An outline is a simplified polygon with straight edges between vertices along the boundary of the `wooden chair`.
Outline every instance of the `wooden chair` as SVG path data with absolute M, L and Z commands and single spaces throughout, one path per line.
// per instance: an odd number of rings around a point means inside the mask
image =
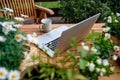
M 36 13 L 36 9 L 41 11 L 39 17 L 38 22 L 40 22 L 42 18 L 46 18 L 48 14 L 51 15 L 55 14 L 54 13 L 52 10 L 41 6 L 38 6 L 34 4 L 34 0 L 0 0 L 0 4 L 3 10 L 5 7 L 13 9 L 14 13 L 13 11 L 13 15 L 17 17 L 21 17 L 21 13 L 22 14 L 30 16 L 24 20 L 26 21 L 29 20 L 33 20 L 34 18 L 36 24 L 37 18 Z

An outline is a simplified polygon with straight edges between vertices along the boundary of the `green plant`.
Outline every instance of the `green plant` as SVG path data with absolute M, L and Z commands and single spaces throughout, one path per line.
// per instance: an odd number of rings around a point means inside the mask
M 89 80 L 98 80 L 98 76 L 108 76 L 112 73 L 114 72 L 114 68 L 110 62 L 109 59 L 103 59 L 100 57 L 99 56 L 97 50 L 96 51 L 94 47 L 95 46 L 90 46 L 92 47 L 88 49 L 90 50 L 85 50 L 85 48 L 81 50 L 79 50 L 79 53 L 81 57 L 79 59 L 79 63 L 78 63 L 80 71 L 82 74 L 89 78 Z M 94 50 L 92 49 L 93 47 L 94 49 Z M 84 46 L 86 46 L 85 44 Z
M 15 19 L 14 19 L 12 14 L 13 10 L 9 8 L 6 8 L 2 11 L 4 11 L 5 14 L 6 12 L 6 17 L 2 18 L 0 18 L 0 80 L 19 80 L 20 78 L 20 72 L 18 71 L 21 63 L 24 58 L 24 54 L 23 53 L 25 50 L 25 46 L 24 44 L 27 38 L 26 38 L 24 33 L 19 31 L 19 29 L 18 28 L 22 26 L 21 23 L 24 19 L 19 17 L 15 17 Z
M 62 7 L 60 11 L 61 16 L 62 14 L 63 20 L 64 18 L 66 22 L 75 23 L 87 18 L 97 13 L 101 13 L 101 15 L 99 19 L 100 22 L 103 22 L 103 18 L 108 15 L 111 10 L 110 9 L 107 5 L 106 3 L 103 3 L 99 0 L 100 1 L 94 0 L 68 0 L 70 1 L 66 0 L 61 0 L 61 2 L 60 2 Z
M 109 27 L 110 29 L 110 34 L 114 36 L 119 39 L 120 39 L 120 35 L 119 37 L 120 33 L 120 30 L 119 32 L 120 28 L 120 13 L 111 13 L 111 15 L 109 15 L 109 16 L 105 18 L 105 27 Z
M 70 60 L 74 63 L 73 66 L 77 65 L 80 71 L 80 73 L 87 77 L 90 80 L 98 80 L 98 76 L 108 76 L 113 73 L 114 73 L 114 66 L 112 66 L 111 61 L 111 57 L 113 60 L 117 60 L 117 55 L 111 53 L 120 51 L 120 47 L 115 44 L 117 43 L 115 43 L 110 39 L 111 35 L 109 34 L 110 28 L 108 27 L 105 28 L 102 28 L 102 32 L 101 33 L 93 31 L 85 38 L 84 42 L 81 42 L 81 44 L 82 48 L 78 49 L 77 47 L 78 45 L 75 38 L 74 38 L 70 41 L 70 45 L 77 50 L 75 51 L 71 51 L 69 50 L 67 51 L 70 56 Z M 76 55 L 79 55 L 80 57 L 81 58 L 76 59 Z
M 96 47 L 94 42 L 90 41 L 87 40 L 85 43 L 81 42 L 81 44 L 82 48 L 80 49 L 77 48 L 76 42 L 74 42 L 75 40 L 70 41 L 72 42 L 72 47 L 73 47 L 77 50 L 75 51 L 71 51 L 69 50 L 67 51 L 70 56 L 70 60 L 75 64 L 73 65 L 77 65 L 80 71 L 80 74 L 82 74 L 88 78 L 90 80 L 98 80 L 98 76 L 108 76 L 114 72 L 114 68 L 111 63 L 110 60 L 110 58 L 114 58 L 112 56 L 108 56 L 110 57 L 106 59 L 104 57 L 104 59 L 98 54 L 101 54 L 101 52 L 99 52 L 99 51 Z M 77 58 L 74 56 L 78 55 L 81 57 L 79 58 L 75 59 Z M 93 35 L 92 36 L 96 37 L 95 35 L 99 35 L 97 34 Z M 112 45 L 108 45 L 108 47 L 110 46 Z M 101 45 L 100 43 L 98 46 Z M 116 60 L 115 57 L 114 60 Z M 100 36 L 96 36 L 98 37 Z M 103 53 L 102 55 L 104 55 Z
M 107 3 L 108 7 L 110 8 L 112 12 L 120 12 L 119 9 L 120 11 L 120 1 L 118 0 L 101 0 L 102 3 Z
M 89 35 L 88 35 L 87 39 L 91 40 L 91 42 L 92 40 L 95 46 L 95 49 L 96 47 L 99 52 L 99 56 L 102 58 L 109 58 L 111 54 L 112 50 L 113 52 L 114 50 L 115 43 L 110 39 L 111 35 L 109 33 L 105 33 L 103 32 L 102 34 L 92 31 L 93 32 Z
M 26 69 L 27 73 L 25 74 L 22 80 L 26 80 L 30 79 L 35 80 L 37 79 L 42 80 L 72 80 L 74 79 L 87 80 L 83 75 L 77 73 L 75 68 L 74 66 L 70 66 L 73 65 L 74 64 L 69 65 L 69 66 L 64 66 L 69 62 L 70 58 L 69 56 L 66 56 L 59 60 L 58 63 L 54 63 L 56 64 L 49 62 L 51 61 L 51 57 L 50 59 L 48 56 L 47 61 L 46 63 L 43 58 L 39 55 L 40 56 L 31 56 L 33 63 L 37 62 L 36 61 L 40 63 L 36 64 L 32 65 L 34 66 L 28 67 Z M 59 63 L 61 66 L 58 66 Z

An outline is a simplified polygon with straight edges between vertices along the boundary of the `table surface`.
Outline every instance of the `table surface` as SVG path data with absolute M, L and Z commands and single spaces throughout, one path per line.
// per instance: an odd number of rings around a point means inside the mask
M 41 32 L 39 26 L 41 25 L 35 24 L 28 24 L 30 25 L 25 25 L 22 27 L 20 29 L 21 32 L 26 32 L 28 34 L 32 34 L 33 32 L 37 33 L 38 36 L 42 34 L 44 34 L 44 32 Z M 47 55 L 41 50 L 36 46 L 32 44 L 30 44 L 30 54 L 33 55 L 37 55 L 35 56 L 40 55 L 44 58 L 44 61 L 47 61 L 49 57 L 48 55 Z M 113 65 L 116 65 L 115 72 L 116 70 L 115 74 L 114 74 L 109 77 L 99 77 L 99 80 L 120 80 L 120 75 L 119 77 L 120 73 L 120 68 L 116 63 Z M 54 64 L 56 64 L 57 63 L 59 67 L 60 65 L 62 65 L 57 62 L 62 58 L 62 56 L 65 56 L 66 54 L 66 52 L 64 52 L 60 54 L 59 57 L 54 58 L 50 59 L 49 58 L 49 62 L 50 62 Z M 101 23 L 98 23 L 94 24 L 94 25 L 92 29 L 93 30 L 98 31 L 96 32 L 101 32 L 102 30 L 102 26 L 105 24 Z M 27 63 L 23 61 L 20 68 L 22 72 L 23 71 L 24 71 L 26 67 L 26 66 L 30 66 L 34 64 L 32 63 Z M 69 27 L 71 27 L 75 24 L 52 24 L 52 29 L 54 29 L 63 25 L 65 25 Z M 70 50 L 74 51 L 73 47 L 72 49 L 71 47 Z M 70 64 L 66 64 L 66 66 L 68 65 Z M 80 46 L 77 47 L 80 48 Z M 78 57 L 80 56 L 75 56 Z M 40 53 L 42 54 L 39 54 Z
M 30 25 L 25 25 L 19 29 L 21 30 L 19 31 L 25 32 L 31 34 L 34 32 L 36 32 L 38 36 L 39 35 L 43 34 L 45 33 L 41 32 L 39 26 L 41 25 L 35 24 L 28 24 Z M 102 23 L 97 23 L 96 25 L 95 23 L 92 29 L 95 29 L 95 31 L 101 31 L 101 26 L 105 25 Z M 52 29 L 54 29 L 63 25 L 65 25 L 69 27 L 71 27 L 75 24 L 52 24 Z

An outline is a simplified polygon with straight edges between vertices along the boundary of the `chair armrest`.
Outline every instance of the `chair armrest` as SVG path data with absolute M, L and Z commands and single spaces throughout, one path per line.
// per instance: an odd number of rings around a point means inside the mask
M 51 15 L 55 14 L 54 13 L 54 11 L 52 10 L 41 6 L 35 5 L 35 9 L 37 9 L 47 13 Z
M 0 10 L 0 17 L 5 17 L 3 16 L 4 14 L 4 10 Z

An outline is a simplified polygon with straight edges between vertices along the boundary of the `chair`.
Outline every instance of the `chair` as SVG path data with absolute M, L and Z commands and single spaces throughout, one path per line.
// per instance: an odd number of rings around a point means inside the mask
M 25 21 L 32 20 L 36 21 L 35 22 L 35 23 L 39 22 L 39 24 L 42 18 L 46 18 L 48 14 L 51 15 L 55 14 L 54 13 L 52 10 L 41 6 L 34 5 L 34 0 L 0 0 L 0 4 L 2 9 L 6 7 L 9 8 L 13 9 L 14 12 L 13 13 L 14 16 L 19 17 L 22 15 L 20 14 L 28 15 L 29 17 L 25 19 Z M 38 10 L 40 10 L 40 14 L 37 22 L 36 8 Z M 4 15 L 5 17 L 5 14 Z

